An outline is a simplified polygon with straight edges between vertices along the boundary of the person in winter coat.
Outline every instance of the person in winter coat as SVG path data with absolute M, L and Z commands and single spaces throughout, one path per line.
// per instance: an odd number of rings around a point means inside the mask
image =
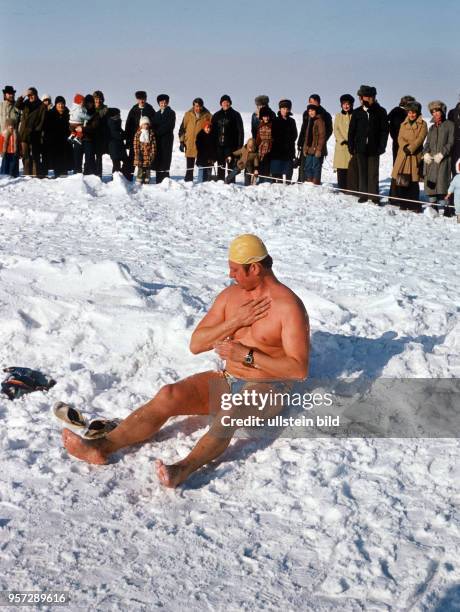
M 99 117 L 98 127 L 94 135 L 93 142 L 96 164 L 96 175 L 102 178 L 103 166 L 102 162 L 103 158 L 103 155 L 108 152 L 108 141 L 109 139 L 106 116 L 108 111 L 108 107 L 105 103 L 105 98 L 103 92 L 97 89 L 93 94 L 95 110 Z
M 12 118 L 7 118 L 4 122 L 4 129 L 2 132 L 2 161 L 0 170 L 0 174 L 8 175 L 15 178 L 19 176 L 19 140 L 15 120 Z
M 235 111 L 232 107 L 232 101 L 229 95 L 223 95 L 220 99 L 221 109 L 214 114 L 212 118 L 213 130 L 216 139 L 218 170 L 218 180 L 225 180 L 226 168 L 227 163 L 230 171 L 234 166 L 234 161 L 231 155 L 234 150 L 242 147 L 244 140 L 244 131 L 242 118 L 239 112 Z M 230 158 L 230 163 L 227 159 Z
M 454 143 L 454 135 L 455 127 L 452 121 L 446 120 L 446 105 L 442 102 L 437 100 L 429 103 L 428 109 L 432 116 L 431 127 L 430 127 L 423 151 L 425 186 L 425 192 L 429 198 L 430 205 L 437 203 L 439 215 L 444 215 L 445 197 L 448 189 L 451 171 L 450 157 Z
M 55 178 L 63 175 L 65 176 L 72 167 L 72 146 L 68 139 L 69 133 L 69 111 L 66 106 L 65 98 L 61 96 L 56 96 L 54 107 L 46 114 L 43 130 L 43 150 L 46 157 L 48 168 L 53 170 Z
M 452 175 L 455 176 L 458 172 L 457 160 L 460 159 L 460 101 L 454 109 L 450 110 L 447 116 L 448 120 L 452 121 L 454 125 L 454 142 L 451 154 Z
M 96 162 L 96 155 L 94 143 L 98 133 L 100 118 L 95 108 L 94 98 L 91 94 L 87 94 L 84 99 L 83 106 L 89 118 L 86 122 L 82 129 L 82 143 L 81 147 L 74 147 L 74 165 L 77 169 L 77 172 L 81 172 L 83 156 L 84 156 L 83 174 L 88 175 L 97 173 Z
M 326 128 L 323 115 L 318 113 L 318 106 L 314 104 L 309 104 L 307 110 L 309 118 L 306 127 L 303 147 L 304 167 L 303 173 L 304 181 L 311 182 L 316 185 L 321 185 L 321 174 L 324 157 L 327 155 L 326 139 Z
M 45 146 L 44 139 L 44 130 L 42 133 L 41 162 L 40 165 L 40 175 L 47 178 L 49 169 L 51 169 L 50 162 L 48 158 L 48 153 L 49 151 L 47 146 Z M 46 110 L 43 129 L 46 122 L 46 119 L 50 112 L 53 108 L 52 99 L 50 94 L 44 93 L 41 99 L 42 103 L 45 107 Z
M 19 124 L 21 114 L 19 110 L 15 105 L 15 96 L 16 90 L 10 85 L 8 85 L 3 88 L 3 100 L 0 104 L 0 133 L 4 131 L 6 127 L 5 123 L 7 119 L 12 119 L 16 128 Z
M 176 114 L 169 106 L 170 97 L 166 94 L 161 94 L 157 96 L 157 102 L 160 110 L 156 112 L 152 123 L 155 134 L 157 147 L 157 156 L 155 161 L 156 179 L 157 184 L 162 182 L 166 178 L 170 176 L 170 171 L 174 138 L 174 131 L 176 120 Z
M 106 116 L 106 121 L 108 140 L 108 152 L 112 161 L 112 173 L 117 172 L 122 172 L 129 181 L 129 177 L 126 174 L 125 164 L 127 160 L 126 150 L 124 141 L 125 135 L 122 126 L 122 122 L 120 114 L 120 109 L 116 108 L 108 108 Z
M 455 165 L 455 171 L 456 173 L 450 184 L 448 188 L 447 194 L 444 198 L 449 201 L 450 196 L 454 193 L 454 198 L 455 212 L 457 220 L 457 223 L 460 223 L 460 159 L 458 159 Z
M 401 98 L 399 105 L 393 108 L 388 114 L 389 131 L 392 141 L 393 164 L 395 163 L 399 148 L 398 143 L 398 137 L 401 124 L 404 122 L 407 116 L 407 105 L 415 101 L 414 97 L 410 95 L 406 95 Z
M 255 98 L 256 111 L 252 114 L 251 119 L 251 131 L 252 137 L 255 141 L 257 136 L 257 131 L 259 127 L 261 119 L 260 118 L 260 112 L 262 108 L 268 109 L 269 113 L 270 120 L 273 121 L 276 117 L 275 112 L 270 108 L 269 103 L 269 97 L 266 95 L 260 95 Z
M 303 152 L 306 130 L 309 120 L 308 105 L 307 109 L 304 111 L 302 119 L 302 124 L 297 143 L 299 166 L 299 174 L 298 181 L 304 181 L 303 173 L 305 165 L 304 162 Z M 331 115 L 321 105 L 321 97 L 317 94 L 311 94 L 308 100 L 308 104 L 317 106 L 317 114 L 322 116 L 326 130 L 326 144 L 329 139 L 333 131 L 333 124 Z
M 257 151 L 259 159 L 259 183 L 267 182 L 271 182 L 270 173 L 271 157 L 272 143 L 273 145 L 272 134 L 272 113 L 268 107 L 262 107 L 259 114 L 260 124 L 257 131 L 256 142 Z
M 270 173 L 276 182 L 282 182 L 284 174 L 287 181 L 291 181 L 293 173 L 295 154 L 297 135 L 298 135 L 296 123 L 292 116 L 292 101 L 287 99 L 282 99 L 279 103 L 279 107 L 278 116 L 272 121 L 272 135 L 273 141 L 271 155 Z
M 257 151 L 256 142 L 253 138 L 250 138 L 244 146 L 237 150 L 233 151 L 233 157 L 237 159 L 236 166 L 228 176 L 226 180 L 226 183 L 234 182 L 235 177 L 242 171 L 244 171 L 244 181 L 245 187 L 255 183 L 255 181 L 258 175 L 259 159 Z
M 32 87 L 27 90 L 24 96 L 20 96 L 16 103 L 16 108 L 22 112 L 18 133 L 20 142 L 21 154 L 23 160 L 24 174 L 36 177 L 41 177 L 40 172 L 42 145 L 42 131 L 45 118 L 46 108 L 39 99 L 37 89 Z
M 415 200 L 419 200 L 420 194 L 419 189 L 420 173 L 419 169 L 422 156 L 423 146 L 428 130 L 427 125 L 421 115 L 421 104 L 416 101 L 406 102 L 407 117 L 400 126 L 398 140 L 398 153 L 394 165 L 392 173 L 392 193 L 397 197 Z M 417 211 L 421 211 L 421 205 L 400 201 L 401 209 L 412 209 Z M 410 181 L 408 185 L 398 185 L 398 176 L 406 175 Z M 395 203 L 399 203 L 396 199 L 391 201 Z
M 354 97 L 349 94 L 343 94 L 340 98 L 341 112 L 336 114 L 334 121 L 333 131 L 336 142 L 334 154 L 333 167 L 337 171 L 338 187 L 346 190 L 348 187 L 348 170 L 351 157 L 348 147 L 348 134 L 354 102 Z
M 156 156 L 156 141 L 154 133 L 151 127 L 150 119 L 146 116 L 142 116 L 140 120 L 140 125 L 134 137 L 134 164 L 137 169 L 137 173 L 136 182 L 142 184 L 148 184 L 150 180 L 151 168 Z
M 379 203 L 379 164 L 380 156 L 385 152 L 388 138 L 389 128 L 386 110 L 376 101 L 377 92 L 375 87 L 362 85 L 358 91 L 361 102 L 361 106 L 353 111 L 349 129 L 348 140 L 349 151 L 352 156 L 356 156 L 358 175 L 358 188 L 360 192 L 374 194 L 371 199 L 375 203 Z M 369 199 L 369 195 L 362 195 L 358 201 L 365 202 Z
M 155 114 L 155 110 L 147 101 L 147 92 L 140 90 L 135 92 L 136 103 L 130 110 L 127 117 L 125 125 L 125 133 L 126 145 L 129 151 L 128 160 L 126 164 L 126 176 L 132 178 L 134 167 L 134 137 L 138 129 L 141 117 L 146 116 L 150 119 L 151 124 L 153 124 Z
M 197 154 L 196 145 L 196 139 L 198 134 L 202 129 L 205 123 L 212 120 L 211 114 L 204 106 L 204 101 L 200 98 L 194 98 L 192 108 L 187 111 L 184 116 L 179 131 L 180 151 L 185 153 L 186 159 L 186 168 L 185 181 L 193 181 L 193 171 Z
M 217 149 L 215 136 L 213 133 L 213 127 L 211 121 L 204 122 L 203 128 L 198 134 L 196 138 L 196 148 L 197 152 L 196 163 L 199 168 L 198 182 L 203 182 L 211 180 L 212 169 L 217 159 Z

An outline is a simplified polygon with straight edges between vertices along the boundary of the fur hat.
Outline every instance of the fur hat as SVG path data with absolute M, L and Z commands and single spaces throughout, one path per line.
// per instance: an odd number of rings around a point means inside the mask
M 281 99 L 279 103 L 279 109 L 284 108 L 288 108 L 289 111 L 291 111 L 292 107 L 292 101 L 288 99 Z
M 166 101 L 169 105 L 169 99 L 170 101 L 169 95 L 165 94 L 159 94 L 157 97 L 157 101 L 158 105 L 161 101 Z
M 342 105 L 347 102 L 352 106 L 354 105 L 355 99 L 351 94 L 344 94 L 340 96 L 340 104 Z
M 151 122 L 149 117 L 145 115 L 142 115 L 139 121 L 139 126 L 143 125 L 144 124 L 148 124 L 150 127 Z
M 93 93 L 93 97 L 101 99 L 102 102 L 106 101 L 105 100 L 103 92 L 99 90 L 95 90 Z
M 56 96 L 54 103 L 56 106 L 59 103 L 64 103 L 62 104 L 66 105 L 66 101 L 64 97 L 62 96 Z
M 367 85 L 361 85 L 357 93 L 358 97 L 373 97 L 375 98 L 377 94 L 377 91 L 375 87 Z
M 262 106 L 260 107 L 267 106 L 268 106 L 269 102 L 269 97 L 266 95 L 260 95 L 255 97 L 255 102 L 256 106 Z
M 75 94 L 73 101 L 76 104 L 82 104 L 84 100 L 84 96 L 82 94 L 76 93 L 78 94 Z
M 436 101 L 431 101 L 428 105 L 428 109 L 431 114 L 434 110 L 441 110 L 441 111 L 445 116 L 447 108 L 445 103 L 439 100 L 434 100 Z
M 422 107 L 420 103 L 415 100 L 406 103 L 404 107 L 407 112 L 415 112 L 418 114 L 416 115 L 421 115 Z
M 52 101 L 52 98 L 50 94 L 45 93 L 43 94 L 42 95 L 42 99 L 41 97 L 42 101 L 43 101 L 47 99 L 51 101 Z
M 192 104 L 197 104 L 201 107 L 204 107 L 204 102 L 202 98 L 198 97 L 194 99 Z
M 405 95 L 407 96 L 403 96 L 400 101 L 400 106 L 407 110 L 407 107 L 408 103 L 416 101 L 414 97 L 410 95 Z
M 230 103 L 231 106 L 232 102 L 232 101 L 229 95 L 225 94 L 226 95 L 222 95 L 220 99 L 220 104 L 222 104 L 222 102 L 226 101 Z
M 306 109 L 307 111 L 311 110 L 315 110 L 315 111 L 318 115 L 318 106 L 314 104 L 308 104 Z
M 147 98 L 147 94 L 146 92 L 142 90 L 139 90 L 135 92 L 135 98 L 138 100 L 146 100 Z
M 6 85 L 3 89 L 3 94 L 13 94 L 13 96 L 16 92 L 16 90 L 10 85 Z
M 271 113 L 269 108 L 265 106 L 263 106 L 260 110 L 259 115 L 259 119 L 262 119 L 264 116 L 271 117 Z

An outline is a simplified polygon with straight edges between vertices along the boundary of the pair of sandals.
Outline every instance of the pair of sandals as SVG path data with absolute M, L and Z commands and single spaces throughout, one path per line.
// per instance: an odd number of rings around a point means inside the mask
M 85 430 L 81 435 L 84 439 L 93 440 L 102 438 L 117 427 L 120 421 L 119 419 L 109 419 L 99 418 L 88 421 L 81 411 L 63 402 L 57 402 L 53 409 L 54 415 L 60 420 L 71 426 Z

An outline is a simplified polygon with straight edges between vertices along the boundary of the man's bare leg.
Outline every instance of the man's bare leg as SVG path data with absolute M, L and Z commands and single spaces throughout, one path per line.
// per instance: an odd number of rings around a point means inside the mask
M 67 429 L 63 429 L 63 444 L 70 454 L 89 463 L 98 464 L 105 464 L 111 454 L 123 448 L 149 440 L 170 417 L 181 415 L 204 415 L 209 413 L 209 383 L 211 379 L 220 377 L 220 373 L 209 371 L 194 375 L 176 383 L 164 386 L 150 401 L 133 412 L 103 439 L 91 441 L 85 440 Z

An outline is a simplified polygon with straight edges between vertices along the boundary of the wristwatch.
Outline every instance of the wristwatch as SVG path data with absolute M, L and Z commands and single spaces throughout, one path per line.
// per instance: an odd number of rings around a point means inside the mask
M 248 366 L 253 366 L 254 364 L 254 355 L 253 357 L 254 350 L 252 349 L 250 349 L 244 359 L 244 364 Z

